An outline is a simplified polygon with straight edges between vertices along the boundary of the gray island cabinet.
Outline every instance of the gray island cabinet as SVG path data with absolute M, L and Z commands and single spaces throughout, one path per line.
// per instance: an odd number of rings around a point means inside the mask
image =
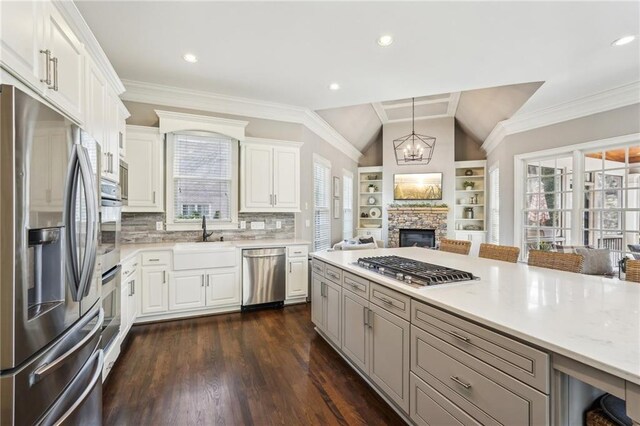
M 637 422 L 633 409 L 640 403 L 637 383 L 597 369 L 584 363 L 585 356 L 567 356 L 571 353 L 554 345 L 543 346 L 540 331 L 547 323 L 534 324 L 546 311 L 555 312 L 559 303 L 576 314 L 584 300 L 576 302 L 574 283 L 567 274 L 482 259 L 415 248 L 369 250 L 357 252 L 325 252 L 312 254 L 312 320 L 318 332 L 407 422 L 422 425 L 444 424 L 565 425 L 582 422 L 582 412 L 598 393 L 608 391 L 629 401 L 627 412 Z M 358 257 L 396 255 L 469 271 L 481 279 L 473 281 L 431 287 L 415 288 L 355 265 Z M 559 324 L 555 330 L 544 331 L 551 337 L 564 329 L 567 334 L 566 343 L 572 343 L 574 335 L 566 331 L 567 324 Z M 559 289 L 568 290 L 572 297 L 565 301 Z M 640 293 L 628 287 L 620 287 L 631 292 L 640 297 Z M 578 392 L 576 382 L 589 388 Z M 630 341 L 629 351 L 639 350 Z M 590 289 L 579 288 L 583 297 Z M 591 285 L 603 285 L 598 278 Z M 593 315 L 594 304 L 586 311 Z

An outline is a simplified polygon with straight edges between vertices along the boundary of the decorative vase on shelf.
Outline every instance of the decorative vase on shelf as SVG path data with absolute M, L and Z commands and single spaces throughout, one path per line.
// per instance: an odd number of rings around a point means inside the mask
M 464 188 L 468 191 L 470 191 L 474 188 L 470 186 L 468 186 Z

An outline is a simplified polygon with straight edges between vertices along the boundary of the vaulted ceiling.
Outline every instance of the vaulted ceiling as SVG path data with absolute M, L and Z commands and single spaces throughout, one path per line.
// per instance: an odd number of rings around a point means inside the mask
M 120 76 L 125 79 L 161 84 L 221 94 L 289 104 L 320 110 L 375 103 L 386 100 L 459 93 L 481 88 L 505 86 L 526 82 L 545 81 L 544 85 L 520 108 L 519 113 L 535 111 L 637 81 L 640 74 L 640 50 L 637 41 L 627 46 L 612 47 L 611 42 L 625 34 L 640 34 L 640 2 L 605 1 L 543 2 L 534 1 L 430 2 L 323 2 L 92 1 L 77 0 L 76 4 Z M 450 101 L 422 104 L 425 113 L 441 114 L 452 105 Z M 395 40 L 391 46 L 383 48 L 375 43 L 381 34 L 392 34 Z M 391 118 L 407 110 L 383 103 Z M 197 55 L 198 63 L 186 63 L 181 57 L 188 52 Z M 340 90 L 332 91 L 327 88 L 332 81 L 340 84 Z M 473 130 L 480 135 L 487 133 L 485 127 Z

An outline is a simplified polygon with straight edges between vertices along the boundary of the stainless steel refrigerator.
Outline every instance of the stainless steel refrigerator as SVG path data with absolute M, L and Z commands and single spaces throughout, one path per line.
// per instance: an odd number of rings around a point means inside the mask
M 103 355 L 100 345 L 100 334 L 104 316 L 100 302 L 101 278 L 97 252 L 98 236 L 98 192 L 100 148 L 94 140 L 62 115 L 13 86 L 0 85 L 0 423 L 4 425 L 59 424 L 102 424 L 101 378 Z

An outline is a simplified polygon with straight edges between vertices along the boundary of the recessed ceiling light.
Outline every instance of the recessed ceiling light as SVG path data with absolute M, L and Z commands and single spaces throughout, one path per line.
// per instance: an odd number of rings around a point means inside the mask
M 340 89 L 340 85 L 339 84 L 334 82 L 329 85 L 329 89 L 333 91 L 336 91 Z
M 197 57 L 193 54 L 188 53 L 183 55 L 183 58 L 186 62 L 193 63 L 199 62 L 198 61 Z
M 630 43 L 636 39 L 636 36 L 632 35 L 628 35 L 618 39 L 613 42 L 612 41 L 612 46 L 621 46 Z
M 378 40 L 377 42 L 379 46 L 384 47 L 386 47 L 392 44 L 393 42 L 393 37 L 390 35 L 382 35 Z

